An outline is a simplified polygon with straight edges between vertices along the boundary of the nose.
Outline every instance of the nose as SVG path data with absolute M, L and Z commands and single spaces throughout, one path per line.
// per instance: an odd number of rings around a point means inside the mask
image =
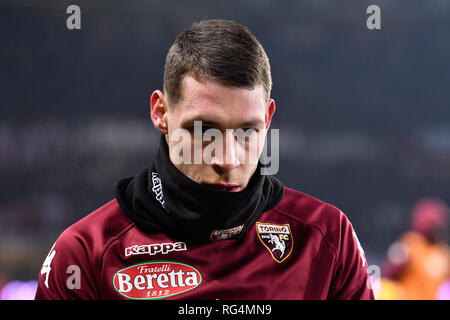
M 225 134 L 225 138 L 223 142 L 223 154 L 218 153 L 217 156 L 214 156 L 211 162 L 211 164 L 218 173 L 222 173 L 236 168 L 241 164 L 239 158 L 239 149 L 238 151 L 239 146 L 232 132 L 230 134 L 229 132 Z

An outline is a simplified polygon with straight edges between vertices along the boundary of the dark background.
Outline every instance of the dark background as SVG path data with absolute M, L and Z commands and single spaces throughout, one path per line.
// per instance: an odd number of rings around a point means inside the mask
M 278 106 L 271 128 L 280 128 L 280 169 L 277 177 L 287 185 L 341 208 L 353 223 L 370 264 L 380 264 L 390 243 L 409 228 L 409 209 L 420 197 L 433 196 L 450 203 L 450 1 L 427 0 L 391 1 L 273 1 L 269 0 L 197 1 L 56 1 L 1 1 L 0 6 L 0 178 L 0 282 L 37 279 L 41 264 L 54 241 L 62 230 L 114 197 L 114 182 L 124 176 L 132 175 L 147 165 L 156 151 L 158 135 L 149 118 L 149 98 L 153 90 L 162 88 L 165 55 L 176 36 L 195 21 L 207 18 L 231 19 L 247 26 L 264 46 L 270 59 L 274 84 L 272 95 Z M 381 30 L 368 30 L 366 7 L 375 3 L 381 7 Z M 68 30 L 66 9 L 72 3 L 81 7 L 81 30 Z

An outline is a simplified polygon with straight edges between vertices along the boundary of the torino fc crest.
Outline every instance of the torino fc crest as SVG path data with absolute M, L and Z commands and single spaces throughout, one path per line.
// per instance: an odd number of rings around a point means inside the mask
M 256 222 L 256 227 L 258 238 L 269 251 L 273 258 L 275 260 L 280 263 L 282 262 L 291 254 L 293 246 L 292 235 L 289 224 L 281 224 L 283 225 Z

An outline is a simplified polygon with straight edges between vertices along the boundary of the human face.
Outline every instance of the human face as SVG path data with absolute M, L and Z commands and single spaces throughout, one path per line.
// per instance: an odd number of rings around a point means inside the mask
M 212 81 L 199 81 L 187 75 L 183 80 L 182 87 L 182 94 L 179 102 L 175 105 L 169 106 L 167 99 L 158 92 L 160 103 L 152 95 L 152 118 L 157 128 L 166 135 L 171 161 L 180 171 L 192 180 L 198 183 L 208 185 L 223 191 L 238 192 L 245 188 L 257 167 L 257 161 L 243 161 L 250 158 L 258 159 L 261 154 L 265 137 L 276 106 L 272 98 L 267 101 L 263 86 L 257 86 L 252 89 L 239 88 L 221 85 Z M 210 160 L 198 162 L 190 161 L 179 162 L 174 160 L 181 149 L 191 151 L 190 160 L 195 158 L 194 152 L 200 147 L 203 151 L 211 142 L 205 141 L 195 142 L 198 136 L 194 136 L 194 121 L 201 121 L 204 130 L 210 128 L 218 129 L 222 135 L 223 152 L 213 152 Z M 232 135 L 238 129 L 246 130 L 251 129 L 258 135 L 257 145 L 251 145 L 248 140 L 244 144 Z M 173 133 L 181 129 L 190 136 L 174 138 Z M 154 113 L 162 117 L 163 131 L 155 122 Z M 164 112 L 153 111 L 153 102 L 164 106 Z M 187 149 L 183 149 L 183 144 L 189 144 Z

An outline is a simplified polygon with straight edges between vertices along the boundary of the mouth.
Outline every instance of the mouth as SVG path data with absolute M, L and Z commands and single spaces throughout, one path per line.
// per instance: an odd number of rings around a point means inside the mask
M 241 191 L 241 186 L 237 184 L 223 183 L 204 183 L 204 185 L 211 187 L 220 191 L 229 192 L 237 192 Z

